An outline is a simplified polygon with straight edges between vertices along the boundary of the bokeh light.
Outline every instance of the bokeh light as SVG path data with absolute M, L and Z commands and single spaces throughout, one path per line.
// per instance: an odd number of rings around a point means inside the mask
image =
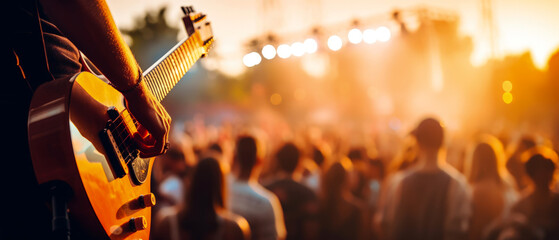
M 276 51 L 274 47 L 274 46 L 267 44 L 269 45 L 264 46 L 262 50 L 262 56 L 267 59 L 269 60 L 274 58 L 276 55 Z
M 508 104 L 512 103 L 513 99 L 513 95 L 509 92 L 505 92 L 502 97 L 504 103 Z
M 372 29 L 366 29 L 363 33 L 362 35 L 363 39 L 364 42 L 370 44 L 377 42 L 375 41 L 377 40 L 375 31 Z
M 290 57 L 292 53 L 290 52 L 292 51 L 290 46 L 286 44 L 281 44 L 277 49 L 277 54 L 279 57 L 284 59 Z
M 502 88 L 505 92 L 509 92 L 511 91 L 513 86 L 512 87 L 512 82 L 507 80 L 508 81 L 504 81 L 502 84 Z
M 310 54 L 315 53 L 317 51 L 318 47 L 317 41 L 315 39 L 309 38 L 304 41 L 305 51 Z
M 331 50 L 336 51 L 340 50 L 342 46 L 343 45 L 342 40 L 339 36 L 335 35 L 329 37 L 328 42 L 328 46 Z
M 377 40 L 381 42 L 385 42 L 389 41 L 391 37 L 391 33 L 389 29 L 387 27 L 383 26 L 381 26 L 375 31 L 376 33 Z
M 252 67 L 258 65 L 261 61 L 262 59 L 260 55 L 256 52 L 252 52 L 247 54 L 243 57 L 243 62 L 245 66 L 250 67 Z
M 282 96 L 280 94 L 276 93 L 275 93 L 271 95 L 270 100 L 270 101 L 272 105 L 276 105 L 276 106 L 281 104 L 282 102 Z
M 291 45 L 292 55 L 299 57 L 303 55 L 304 55 L 305 51 L 305 47 L 303 43 L 299 42 L 296 42 Z
M 352 44 L 357 44 L 361 42 L 362 42 L 363 38 L 363 34 L 362 34 L 361 30 L 354 28 L 355 29 L 351 29 L 348 34 L 348 38 L 349 42 L 354 43 Z

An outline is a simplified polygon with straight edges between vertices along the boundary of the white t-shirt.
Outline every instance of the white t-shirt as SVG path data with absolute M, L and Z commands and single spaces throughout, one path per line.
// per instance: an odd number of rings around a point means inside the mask
M 252 240 L 267 240 L 284 239 L 286 234 L 286 233 L 281 206 L 279 201 L 275 195 L 264 188 L 259 184 L 255 182 L 237 181 L 234 178 L 230 185 L 229 200 L 229 207 L 230 211 L 243 217 L 247 220 L 250 226 Z

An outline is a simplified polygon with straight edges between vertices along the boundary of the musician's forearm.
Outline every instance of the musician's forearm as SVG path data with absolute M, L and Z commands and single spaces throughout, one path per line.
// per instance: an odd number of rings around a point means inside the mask
M 139 77 L 136 61 L 129 48 L 122 38 L 119 31 L 116 26 L 106 3 L 104 0 L 40 0 L 46 14 L 74 44 L 92 60 L 93 62 L 114 85 L 120 90 L 127 89 L 135 84 Z

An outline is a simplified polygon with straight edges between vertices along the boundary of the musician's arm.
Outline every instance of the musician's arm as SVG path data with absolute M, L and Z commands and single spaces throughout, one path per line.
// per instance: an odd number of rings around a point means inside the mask
M 140 78 L 140 71 L 133 55 L 121 36 L 115 24 L 105 0 L 40 0 L 43 9 L 50 19 L 81 51 L 85 53 L 88 57 L 111 82 L 117 90 L 123 91 L 130 111 L 150 135 L 142 140 L 141 149 L 144 156 L 156 155 L 163 152 L 164 144 L 167 142 L 171 119 L 163 107 L 156 101 L 143 82 L 136 86 Z

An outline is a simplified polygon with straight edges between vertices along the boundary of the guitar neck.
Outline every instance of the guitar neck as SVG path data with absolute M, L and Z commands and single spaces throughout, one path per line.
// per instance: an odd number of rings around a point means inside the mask
M 179 43 L 159 60 L 145 71 L 143 75 L 145 83 L 158 101 L 162 101 L 171 90 L 194 64 L 205 52 L 204 42 L 202 41 L 199 33 L 196 32 Z

